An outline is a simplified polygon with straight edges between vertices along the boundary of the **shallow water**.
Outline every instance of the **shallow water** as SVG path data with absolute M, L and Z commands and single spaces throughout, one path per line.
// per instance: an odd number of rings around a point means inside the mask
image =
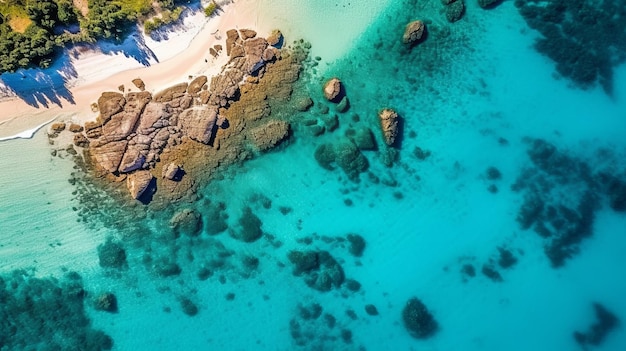
M 312 56 L 321 56 L 318 66 L 307 68 L 306 88 L 316 105 L 301 118 L 326 118 L 319 108 L 327 105 L 335 115 L 334 105 L 323 101 L 320 85 L 333 75 L 342 78 L 351 106 L 347 113 L 337 113 L 340 127 L 315 138 L 304 125 L 294 124 L 294 139 L 286 146 L 230 170 L 222 180 L 212 182 L 200 191 L 200 201 L 182 206 L 198 210 L 205 217 L 202 235 L 173 237 L 167 225 L 172 213 L 146 210 L 140 218 L 116 225 L 102 226 L 71 209 L 81 206 L 69 181 L 73 163 L 70 158 L 51 157 L 46 135 L 0 143 L 0 259 L 5 275 L 16 269 L 32 270 L 37 277 L 62 277 L 64 268 L 81 274 L 86 291 L 85 308 L 93 327 L 111 336 L 115 349 L 346 350 L 530 350 L 569 350 L 579 348 L 572 333 L 587 331 L 596 320 L 592 303 L 599 303 L 623 321 L 626 315 L 626 280 L 620 279 L 624 262 L 626 214 L 610 208 L 611 190 L 603 190 L 600 172 L 625 180 L 626 129 L 625 68 L 616 71 L 614 95 L 609 98 L 601 88 L 581 90 L 565 79 L 555 79 L 553 62 L 533 50 L 535 36 L 510 1 L 486 12 L 470 0 L 463 20 L 449 25 L 441 11 L 441 1 L 369 2 L 358 9 L 352 1 L 306 2 L 294 17 L 288 2 L 266 0 L 258 20 L 285 22 L 283 32 L 300 34 L 313 44 Z M 576 208 L 586 189 L 598 197 L 591 228 L 562 267 L 554 268 L 543 247 L 551 242 L 515 220 L 526 197 L 535 188 L 544 204 Z M 336 143 L 357 128 L 371 128 L 379 149 L 362 152 L 369 161 L 368 173 L 361 173 L 358 182 L 350 181 L 341 169 L 323 170 L 313 156 L 321 143 Z M 294 276 L 288 256 L 292 250 L 327 250 L 341 266 L 346 278 L 360 282 L 360 290 L 351 292 L 348 281 L 324 293 L 308 287 L 303 276 Z M 239 219 L 247 205 L 261 221 L 264 237 L 250 244 L 235 239 L 226 232 L 208 235 L 217 222 L 208 218 L 223 201 L 228 227 L 239 232 Z M 431 338 L 413 339 L 403 325 L 402 310 L 411 297 L 418 297 L 429 309 L 440 327 Z M 403 135 L 393 165 L 384 164 L 391 157 L 379 132 L 376 112 L 383 107 L 394 107 L 403 118 Z M 119 269 L 99 267 L 98 248 L 109 237 L 124 245 L 127 264 Z M 416 18 L 428 19 L 429 39 L 410 50 L 398 42 L 405 23 Z M 620 325 L 590 350 L 625 350 L 626 334 Z M 118 313 L 98 312 L 91 302 L 95 295 L 107 290 L 117 295 Z M 557 147 L 556 157 L 533 163 L 528 154 L 537 138 Z M 367 241 L 362 256 L 351 255 L 346 237 L 355 232 Z M 325 23 L 342 20 L 350 25 L 345 35 L 332 36 Z M 501 266 L 499 247 L 509 251 L 517 260 L 509 269 Z M 498 272 L 502 281 L 491 280 L 482 271 L 485 265 Z M 306 313 L 314 303 L 323 308 L 317 319 Z M 166 274 L 165 263 L 177 263 L 180 273 Z M 375 305 L 379 315 L 368 315 L 365 305 Z M 588 178 L 579 164 L 584 162 L 594 177 Z M 501 177 L 489 176 L 488 167 L 496 167 Z M 462 272 L 469 264 L 475 269 L 475 277 Z M 431 153 L 421 160 L 415 148 Z M 196 305 L 198 314 L 190 313 L 188 301 Z M 521 180 L 529 183 L 512 190 Z M 342 10 L 327 12 L 329 5 Z

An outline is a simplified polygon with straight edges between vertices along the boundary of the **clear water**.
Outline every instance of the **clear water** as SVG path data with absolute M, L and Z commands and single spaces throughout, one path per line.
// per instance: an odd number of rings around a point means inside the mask
M 560 268 L 553 268 L 543 249 L 547 241 L 532 230 L 523 230 L 516 219 L 527 190 L 510 189 L 520 178 L 550 184 L 543 194 L 546 203 L 571 204 L 588 184 L 572 169 L 567 181 L 522 176 L 523 169 L 536 169 L 528 155 L 531 137 L 551 142 L 567 159 L 585 162 L 594 173 L 603 170 L 624 178 L 626 167 L 626 68 L 617 68 L 614 94 L 609 98 L 600 88 L 581 90 L 554 75 L 554 64 L 531 48 L 537 34 L 528 28 L 510 0 L 487 12 L 470 0 L 463 21 L 447 24 L 439 0 L 412 2 L 309 1 L 260 1 L 259 21 L 282 24 L 289 39 L 300 35 L 313 44 L 313 56 L 322 56 L 319 66 L 308 70 L 308 93 L 317 103 L 303 118 L 315 116 L 322 102 L 321 83 L 333 75 L 343 80 L 352 108 L 339 116 L 339 129 L 316 138 L 299 126 L 289 146 L 248 162 L 203 188 L 199 202 L 184 205 L 207 215 L 210 203 L 225 202 L 228 226 L 234 229 L 245 205 L 261 219 L 264 238 L 252 243 L 241 243 L 226 232 L 210 237 L 206 232 L 212 222 L 204 220 L 205 232 L 198 237 L 171 237 L 167 223 L 170 215 L 150 211 L 128 223 L 106 227 L 84 224 L 73 207 L 79 206 L 70 179 L 72 160 L 51 157 L 47 137 L 39 132 L 33 139 L 0 142 L 0 260 L 4 276 L 17 269 L 25 269 L 37 277 L 62 277 L 65 269 L 80 273 L 86 290 L 85 309 L 93 327 L 111 336 L 116 350 L 205 350 L 571 350 L 579 348 L 572 333 L 587 331 L 596 320 L 592 303 L 600 303 L 623 321 L 626 316 L 626 281 L 623 277 L 626 215 L 609 207 L 610 194 L 600 193 L 590 236 L 577 245 L 579 251 Z M 319 143 L 334 142 L 355 127 L 370 127 L 377 139 L 379 151 L 363 151 L 378 182 L 363 172 L 358 183 L 350 181 L 339 168 L 331 171 L 320 168 L 313 155 Z M 346 277 L 362 284 L 357 293 L 343 287 L 322 293 L 307 286 L 302 277 L 294 276 L 288 255 L 291 250 L 327 250 L 343 268 Z M 383 107 L 394 107 L 404 119 L 404 129 L 397 162 L 387 168 L 376 113 Z M 429 339 L 413 339 L 403 325 L 402 310 L 411 297 L 419 297 L 437 321 L 440 329 Z M 123 243 L 128 266 L 120 270 L 100 268 L 97 248 L 109 237 Z M 398 42 L 405 22 L 417 18 L 431 20 L 429 40 L 409 50 Z M 594 350 L 626 350 L 626 334 L 621 323 Z M 98 312 L 90 301 L 104 290 L 116 294 L 119 308 L 117 313 Z M 356 232 L 367 241 L 362 257 L 352 256 L 343 237 Z M 164 278 L 155 273 L 155 265 L 170 258 L 182 268 L 180 274 Z M 498 266 L 499 246 L 509 249 L 518 261 L 509 269 Z M 318 303 L 324 310 L 319 318 L 305 319 L 300 307 Z M 480 271 L 489 263 L 501 274 L 502 282 L 492 281 Z M 187 298 L 199 308 L 195 316 L 184 314 L 181 303 Z M 249 270 L 242 261 L 245 256 L 257 257 L 258 267 Z M 491 181 L 486 174 L 488 167 L 497 167 L 502 177 Z M 340 21 L 343 35 L 333 35 L 327 24 Z M 432 152 L 423 161 L 414 155 L 416 147 Z M 199 280 L 198 272 L 210 265 L 214 275 Z M 374 304 L 380 314 L 371 317 L 364 309 L 367 304 Z M 476 268 L 475 278 L 461 272 L 467 263 Z M 271 200 L 271 207 L 253 199 L 261 194 Z M 332 315 L 337 322 L 331 329 L 324 314 Z M 499 188 L 495 194 L 487 190 L 490 184 Z M 441 37 L 441 29 L 449 28 L 449 35 Z M 53 313 L 52 306 L 41 313 Z

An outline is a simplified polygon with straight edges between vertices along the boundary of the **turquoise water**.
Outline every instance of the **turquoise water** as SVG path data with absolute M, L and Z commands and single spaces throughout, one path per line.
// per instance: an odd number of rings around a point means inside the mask
M 107 344 L 100 331 L 111 337 L 114 350 L 360 350 L 580 350 L 573 333 L 586 333 L 598 322 L 593 303 L 599 304 L 623 322 L 594 343 L 584 343 L 588 350 L 626 350 L 623 321 L 626 316 L 626 281 L 623 277 L 626 216 L 619 204 L 620 182 L 626 181 L 626 68 L 617 65 L 611 96 L 598 86 L 582 89 L 556 74 L 554 62 L 532 49 L 537 36 L 509 0 L 488 11 L 469 0 L 463 20 L 448 24 L 440 0 L 390 2 L 374 16 L 365 9 L 355 23 L 350 48 L 340 55 L 330 55 L 340 42 L 311 35 L 313 56 L 320 55 L 319 65 L 307 69 L 306 86 L 316 105 L 300 117 L 324 119 L 320 106 L 336 107 L 323 101 L 320 84 L 334 75 L 343 80 L 351 108 L 338 114 L 339 128 L 314 138 L 305 125 L 296 124 L 290 145 L 234 168 L 202 189 L 196 202 L 179 205 L 203 214 L 203 231 L 199 236 L 173 235 L 168 223 L 175 210 L 153 211 L 138 205 L 118 213 L 120 223 L 101 224 L 98 211 L 106 208 L 106 196 L 96 191 L 89 196 L 99 205 L 85 213 L 76 191 L 82 183 L 67 182 L 75 171 L 70 156 L 53 157 L 47 137 L 40 132 L 32 139 L 0 142 L 0 226 L 1 298 L 3 328 L 18 325 L 0 344 L 8 349 L 21 349 L 54 339 L 63 348 L 94 349 Z M 379 149 L 362 152 L 369 162 L 369 169 L 353 181 L 339 168 L 322 169 L 313 155 L 320 144 L 337 144 L 362 128 L 371 128 Z M 295 275 L 289 252 L 295 251 L 328 252 L 333 259 L 323 259 L 322 269 L 342 269 L 346 280 L 324 292 L 307 285 L 308 274 Z M 403 323 L 403 308 L 413 296 L 423 302 L 439 325 L 429 338 L 413 338 Z M 377 110 L 394 107 L 403 118 L 403 135 L 396 153 L 385 148 L 378 127 Z M 354 1 L 322 1 L 310 6 L 311 19 L 302 25 L 306 13 L 287 24 L 286 35 L 323 21 L 324 8 L 346 6 L 344 27 L 359 13 Z M 429 38 L 410 50 L 399 42 L 405 22 L 417 18 L 428 20 Z M 262 238 L 249 244 L 235 239 L 228 232 L 241 233 L 239 221 L 247 206 L 261 222 Z M 108 239 L 126 251 L 119 267 L 103 267 L 99 255 Z M 97 310 L 93 302 L 102 292 L 114 292 L 118 303 L 116 313 Z M 91 324 L 70 323 L 58 305 L 81 309 Z M 357 234 L 367 242 L 361 256 L 353 254 L 348 239 Z M 520 211 L 539 201 L 545 207 L 520 220 Z M 565 259 L 559 250 L 546 251 L 559 237 L 565 241 Z M 36 309 L 37 322 L 14 317 Z M 535 231 L 541 221 L 552 235 L 544 238 Z M 66 272 L 78 272 L 83 293 Z M 64 293 L 47 295 L 51 285 L 61 286 Z M 365 307 L 373 304 L 379 314 L 370 316 Z M 532 225 L 524 230 L 524 218 Z

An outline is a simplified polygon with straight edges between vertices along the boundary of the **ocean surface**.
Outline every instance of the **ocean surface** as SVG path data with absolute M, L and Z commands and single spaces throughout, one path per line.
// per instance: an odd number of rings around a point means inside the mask
M 301 39 L 311 43 L 311 59 L 302 76 L 305 91 L 316 103 L 301 119 L 323 119 L 337 114 L 338 128 L 315 137 L 304 125 L 294 125 L 293 138 L 283 147 L 235 167 L 200 190 L 198 201 L 177 206 L 201 212 L 204 224 L 200 236 L 174 235 L 168 225 L 173 210 L 147 211 L 138 203 L 131 210 L 142 215 L 130 218 L 124 209 L 106 212 L 106 196 L 75 181 L 77 170 L 70 154 L 54 153 L 44 129 L 31 139 L 0 141 L 0 350 L 132 350 L 626 350 L 626 70 L 617 58 L 609 71 L 597 69 L 600 79 L 612 78 L 612 86 L 581 81 L 578 62 L 536 51 L 541 26 L 531 8 L 522 13 L 511 0 L 484 10 L 474 0 L 466 1 L 462 19 L 449 23 L 441 0 L 364 1 L 346 0 L 258 0 L 259 19 L 280 26 L 289 42 Z M 369 166 L 354 177 L 338 167 L 323 168 L 315 157 L 321 145 L 341 145 L 368 128 L 376 140 L 374 149 L 361 151 Z M 384 146 L 377 111 L 394 108 L 402 118 L 402 135 L 394 148 Z M 351 107 L 342 114 L 322 96 L 322 84 L 331 77 L 341 78 Z M 412 48 L 400 42 L 405 24 L 417 18 L 426 22 L 427 38 Z M 235 239 L 228 231 L 260 225 L 264 237 L 249 244 Z M 418 299 L 428 312 L 407 309 Z M 626 47 L 613 46 L 614 57 L 626 54 Z

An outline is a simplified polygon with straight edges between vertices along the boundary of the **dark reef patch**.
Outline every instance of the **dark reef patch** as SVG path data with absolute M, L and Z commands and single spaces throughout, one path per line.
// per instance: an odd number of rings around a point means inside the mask
M 614 210 L 615 188 L 614 184 L 624 182 L 625 174 L 624 170 L 616 170 L 611 166 L 591 167 L 590 162 L 572 156 L 568 153 L 560 150 L 554 145 L 542 139 L 528 139 L 528 153 L 532 166 L 525 168 L 512 186 L 513 190 L 525 194 L 517 216 L 517 221 L 522 229 L 532 229 L 544 239 L 544 250 L 553 267 L 562 267 L 568 259 L 579 253 L 581 242 L 592 235 L 596 211 L 607 201 Z M 605 162 L 615 156 L 608 153 L 595 160 Z
M 71 272 L 67 274 L 60 280 L 53 278 L 36 278 L 25 271 L 17 270 L 8 275 L 0 275 L 0 345 L 2 349 L 13 350 L 25 350 L 36 349 L 77 351 L 82 350 L 110 350 L 113 346 L 113 340 L 107 334 L 91 327 L 89 319 L 84 309 L 84 302 L 86 293 L 83 287 L 82 279 L 77 273 Z
M 540 32 L 543 36 L 535 42 L 535 48 L 541 53 L 547 56 L 555 62 L 557 72 L 575 83 L 578 87 L 587 88 L 599 82 L 609 95 L 613 93 L 613 81 L 614 67 L 626 61 L 626 33 L 620 29 L 626 26 L 626 8 L 622 2 L 618 1 L 560 0 L 540 1 L 536 0 L 516 0 L 515 5 L 530 27 Z
M 425 339 L 434 335 L 439 328 L 438 324 L 430 312 L 422 301 L 415 297 L 408 300 L 402 312 L 402 316 L 405 327 L 411 336 L 420 339 Z
M 604 306 L 598 303 L 594 303 L 593 305 L 596 317 L 596 321 L 590 326 L 586 332 L 580 332 L 578 331 L 574 332 L 573 336 L 577 343 L 581 346 L 583 350 L 588 350 L 588 345 L 595 346 L 601 346 L 608 334 L 619 326 L 620 322 L 617 316 L 610 311 Z

